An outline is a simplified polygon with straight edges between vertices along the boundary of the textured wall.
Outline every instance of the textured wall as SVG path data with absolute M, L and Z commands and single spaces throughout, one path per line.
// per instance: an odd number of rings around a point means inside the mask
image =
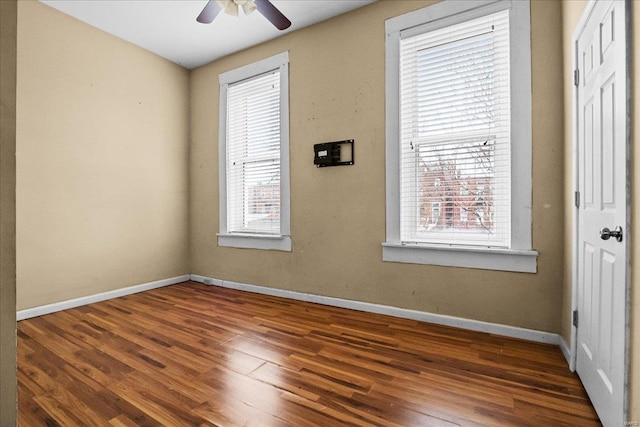
M 561 6 L 559 2 L 536 1 L 532 2 L 533 87 L 533 247 L 540 252 L 537 275 L 382 262 L 381 245 L 385 235 L 385 19 L 428 5 L 429 1 L 382 1 L 193 70 L 191 77 L 191 251 L 192 273 L 224 279 L 316 294 L 375 303 L 553 332 L 560 332 L 563 262 L 563 199 L 563 112 L 558 97 L 562 92 L 562 37 Z M 217 247 L 218 215 L 218 74 L 286 50 L 290 51 L 290 123 L 292 252 L 261 251 Z M 355 166 L 316 169 L 313 165 L 313 143 L 355 138 Z
M 17 197 L 17 304 L 19 310 L 167 278 L 188 274 L 188 100 L 189 72 L 168 61 L 74 19 L 39 2 L 21 1 L 18 8 Z

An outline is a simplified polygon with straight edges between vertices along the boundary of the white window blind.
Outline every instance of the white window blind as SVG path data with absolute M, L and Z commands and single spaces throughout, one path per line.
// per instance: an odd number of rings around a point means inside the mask
M 509 10 L 500 12 L 417 35 L 401 33 L 400 50 L 400 237 L 403 243 L 425 243 L 509 248 L 511 240 L 511 173 L 509 19 Z
M 231 84 L 227 88 L 227 228 L 228 233 L 280 234 L 281 214 L 280 155 L 280 70 L 274 70 L 250 79 Z

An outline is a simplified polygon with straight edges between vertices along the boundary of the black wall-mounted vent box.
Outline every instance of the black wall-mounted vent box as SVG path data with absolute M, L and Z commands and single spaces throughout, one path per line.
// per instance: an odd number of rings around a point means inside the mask
M 322 167 L 348 165 L 354 165 L 354 139 L 349 140 L 314 144 L 314 164 L 318 167 Z

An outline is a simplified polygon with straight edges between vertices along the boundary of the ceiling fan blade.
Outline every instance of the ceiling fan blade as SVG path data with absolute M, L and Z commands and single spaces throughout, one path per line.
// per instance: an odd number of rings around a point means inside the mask
M 211 23 L 218 14 L 222 9 L 215 0 L 209 0 L 199 15 L 196 20 L 201 23 L 207 24 Z
M 280 30 L 285 30 L 291 26 L 291 21 L 285 16 L 268 0 L 256 0 L 254 1 L 258 11 L 277 28 Z

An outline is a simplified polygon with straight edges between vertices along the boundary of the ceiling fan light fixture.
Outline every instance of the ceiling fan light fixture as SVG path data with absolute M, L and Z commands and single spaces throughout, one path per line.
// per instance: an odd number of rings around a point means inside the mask
M 250 14 L 257 9 L 257 7 L 254 2 L 253 0 L 236 0 L 237 4 L 241 5 L 242 9 L 246 16 Z
M 238 16 L 239 14 L 238 9 L 238 5 L 232 0 L 216 0 L 216 3 L 222 8 L 225 13 L 234 16 Z
M 230 15 L 235 16 L 239 16 L 239 7 L 241 7 L 245 15 L 252 13 L 257 8 L 253 0 L 216 0 L 216 2 L 224 12 Z

